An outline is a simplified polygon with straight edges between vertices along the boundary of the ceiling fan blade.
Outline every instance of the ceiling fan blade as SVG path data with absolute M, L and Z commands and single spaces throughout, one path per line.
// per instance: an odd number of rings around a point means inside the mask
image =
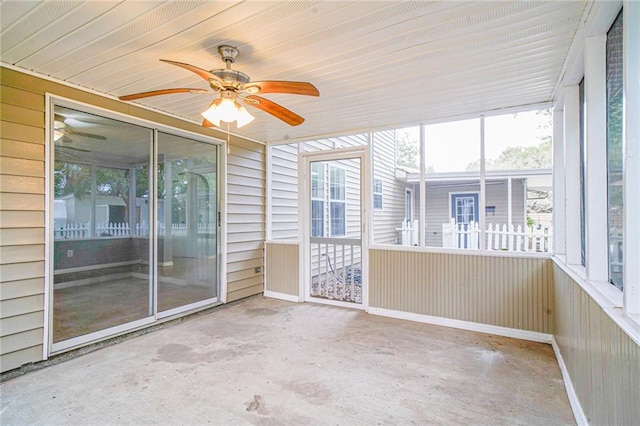
M 120 100 L 127 101 L 149 97 L 169 94 L 180 93 L 197 93 L 202 94 L 213 93 L 210 91 L 205 89 L 185 88 L 175 88 L 171 89 L 164 89 L 133 94 L 121 96 L 119 98 Z
M 284 81 L 257 81 L 253 82 L 250 82 L 240 86 L 240 89 L 252 93 L 258 93 L 262 94 L 269 93 L 275 93 L 294 94 L 310 96 L 319 96 L 319 91 L 313 84 L 306 82 Z
M 301 124 L 304 122 L 304 118 L 282 106 L 278 104 L 261 97 L 252 95 L 243 98 L 244 102 L 247 104 L 262 110 L 268 113 L 292 126 L 296 126 Z
M 189 64 L 169 60 L 161 59 L 159 60 L 188 70 L 198 75 L 205 80 L 210 83 L 215 82 L 218 87 L 225 88 L 226 84 L 223 79 L 222 79 L 209 71 L 205 70 Z
M 203 119 L 202 126 L 205 127 L 214 128 L 218 127 L 213 123 L 206 119 Z
M 57 148 L 60 148 L 72 150 L 82 152 L 91 152 L 91 151 L 86 149 L 74 147 L 66 145 L 56 145 Z
M 104 136 L 90 133 L 82 132 L 66 128 L 62 128 L 64 129 L 54 129 L 64 134 L 65 135 L 78 136 L 90 138 L 105 141 L 108 139 Z

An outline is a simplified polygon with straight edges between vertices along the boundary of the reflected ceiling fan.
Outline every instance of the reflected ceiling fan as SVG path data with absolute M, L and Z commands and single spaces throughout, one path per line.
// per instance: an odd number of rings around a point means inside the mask
M 196 88 L 180 88 L 164 89 L 120 96 L 119 100 L 128 101 L 154 96 L 178 93 L 215 93 L 219 95 L 202 115 L 204 119 L 202 125 L 206 127 L 220 126 L 220 121 L 229 122 L 236 121 L 239 128 L 253 121 L 254 117 L 241 105 L 239 101 L 268 113 L 292 126 L 297 126 L 304 122 L 304 118 L 282 106 L 258 95 L 271 93 L 292 94 L 311 96 L 319 96 L 319 91 L 313 84 L 306 82 L 284 81 L 251 81 L 247 74 L 231 69 L 231 64 L 235 62 L 238 52 L 237 48 L 227 45 L 221 45 L 218 49 L 222 59 L 226 64 L 226 68 L 208 71 L 189 64 L 162 59 L 161 61 L 186 69 L 196 74 L 205 80 L 213 91 Z
M 98 140 L 105 141 L 108 139 L 106 137 L 101 135 L 75 130 L 69 126 L 66 122 L 66 117 L 59 114 L 54 114 L 54 141 L 56 142 L 69 143 L 73 142 L 72 137 L 76 136 Z

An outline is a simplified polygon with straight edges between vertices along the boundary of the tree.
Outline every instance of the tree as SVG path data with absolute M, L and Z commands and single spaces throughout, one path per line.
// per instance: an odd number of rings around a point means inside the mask
M 412 140 L 407 131 L 399 133 L 396 133 L 396 167 L 403 167 L 413 169 L 419 169 L 419 144 L 417 140 Z
M 485 159 L 486 169 L 498 169 L 502 170 L 515 169 L 525 169 L 548 168 L 552 168 L 552 137 L 548 133 L 543 136 L 538 136 L 540 144 L 536 146 L 524 147 L 520 146 L 508 147 L 495 159 Z M 545 130 L 550 131 L 552 124 L 552 119 L 551 110 L 536 111 L 536 115 L 543 115 L 546 120 L 544 123 L 538 126 L 539 130 Z M 467 165 L 466 170 L 480 170 L 480 161 L 479 159 Z
M 502 170 L 509 169 L 524 169 L 551 168 L 552 164 L 552 144 L 551 137 L 544 137 L 544 139 L 538 146 L 524 147 L 519 146 L 506 148 L 495 160 L 486 159 L 486 167 L 489 169 L 498 169 Z M 480 170 L 480 160 L 476 160 L 468 165 L 466 170 Z

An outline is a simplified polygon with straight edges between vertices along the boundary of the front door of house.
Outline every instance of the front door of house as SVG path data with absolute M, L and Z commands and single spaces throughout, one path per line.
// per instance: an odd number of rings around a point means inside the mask
M 459 248 L 471 248 L 474 240 L 470 238 L 470 233 L 479 219 L 478 210 L 478 193 L 451 193 L 451 217 L 455 220 L 455 224 L 459 232 L 457 244 Z
M 306 279 L 304 291 L 306 301 L 352 306 L 363 306 L 365 287 L 364 275 L 366 260 L 366 252 L 363 248 L 363 216 L 362 170 L 363 158 L 361 152 L 353 152 L 349 152 L 315 154 L 305 157 L 307 206 L 305 240 L 305 261 Z
M 455 193 L 451 195 L 451 216 L 455 221 L 456 224 L 462 224 L 466 226 L 473 222 L 478 222 L 479 218 L 478 213 L 478 193 Z

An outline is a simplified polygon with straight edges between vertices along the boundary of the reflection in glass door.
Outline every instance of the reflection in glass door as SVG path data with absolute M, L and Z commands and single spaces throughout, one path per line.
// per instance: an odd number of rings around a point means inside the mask
M 52 338 L 53 344 L 137 321 L 153 315 L 152 278 L 149 273 L 150 231 L 149 185 L 150 155 L 152 131 L 146 128 L 55 105 L 53 127 L 54 150 L 53 255 L 53 305 Z
M 158 260 L 157 265 L 158 287 L 158 312 L 172 313 L 174 309 L 205 301 L 209 303 L 218 296 L 218 255 L 217 250 L 218 222 L 217 218 L 218 206 L 217 176 L 218 154 L 216 146 L 169 134 L 158 133 Z
M 54 104 L 51 120 L 53 147 L 52 187 L 54 196 L 50 207 L 52 244 L 48 246 L 52 266 L 50 350 L 54 353 L 151 324 L 157 319 L 216 302 L 219 298 L 218 225 L 219 148 L 215 145 L 156 131 L 146 127 L 74 109 L 66 105 Z

